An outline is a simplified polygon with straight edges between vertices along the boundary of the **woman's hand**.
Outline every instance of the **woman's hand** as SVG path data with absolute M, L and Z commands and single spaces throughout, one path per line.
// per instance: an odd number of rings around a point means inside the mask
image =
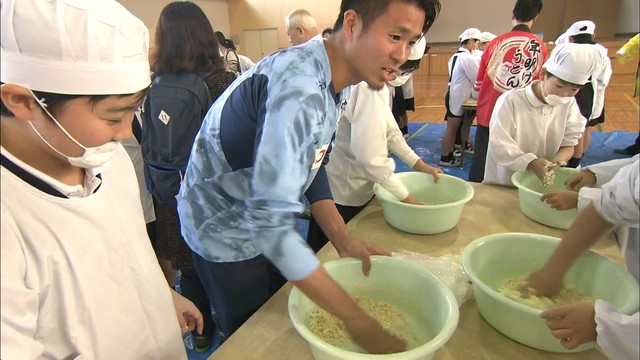
M 541 313 L 540 317 L 546 320 L 547 325 L 551 331 L 554 337 L 559 339 L 562 346 L 567 349 L 571 350 L 584 343 L 595 341 L 597 337 L 595 317 L 595 309 L 593 303 L 585 303 L 583 302 L 553 307 L 546 310 Z
M 541 201 L 549 204 L 553 209 L 560 210 L 566 210 L 570 209 L 577 208 L 578 200 L 578 193 L 574 191 L 563 190 L 561 191 L 555 191 L 543 194 L 541 197 Z

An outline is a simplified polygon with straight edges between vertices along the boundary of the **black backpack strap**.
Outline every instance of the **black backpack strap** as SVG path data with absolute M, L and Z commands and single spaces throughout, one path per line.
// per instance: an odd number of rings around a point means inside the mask
M 455 66 L 458 56 L 457 54 L 464 52 L 460 50 L 455 53 L 456 54 L 452 62 L 451 72 L 450 73 L 448 82 L 450 83 L 451 81 L 453 72 L 455 68 Z
M 132 124 L 132 128 L 133 134 L 140 145 L 141 143 L 142 145 L 142 129 L 140 121 L 137 115 L 134 115 L 134 118 Z

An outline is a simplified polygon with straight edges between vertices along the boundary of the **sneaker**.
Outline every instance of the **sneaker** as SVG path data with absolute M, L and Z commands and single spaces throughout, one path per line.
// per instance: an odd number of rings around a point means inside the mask
M 200 353 L 205 352 L 210 348 L 213 342 L 213 340 L 212 336 L 206 336 L 196 335 L 195 338 L 195 351 Z
M 448 157 L 441 157 L 440 162 L 439 160 L 439 165 L 449 167 L 461 167 L 463 166 L 463 162 L 461 159 L 457 159 L 452 156 Z
M 464 151 L 466 154 L 470 154 L 472 155 L 474 154 L 474 150 L 473 145 L 470 140 L 465 143 L 465 147 Z
M 459 158 L 462 157 L 462 147 L 463 146 L 455 144 L 454 147 L 453 155 L 455 158 Z

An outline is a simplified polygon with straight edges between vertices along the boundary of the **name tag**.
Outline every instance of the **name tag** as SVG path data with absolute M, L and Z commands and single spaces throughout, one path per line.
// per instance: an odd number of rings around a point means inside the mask
M 315 170 L 319 168 L 320 167 L 325 156 L 329 145 L 328 143 L 320 148 L 315 150 L 315 159 L 311 167 L 311 170 Z

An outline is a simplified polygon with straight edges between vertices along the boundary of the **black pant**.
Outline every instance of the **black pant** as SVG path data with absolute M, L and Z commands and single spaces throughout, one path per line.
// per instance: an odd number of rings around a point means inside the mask
M 312 216 L 311 217 L 308 230 L 307 241 L 310 247 L 317 253 L 328 241 L 328 237 L 324 233 L 319 225 Z M 346 224 L 361 211 L 366 205 L 358 206 L 355 207 L 336 204 L 338 210 L 344 220 Z
M 474 151 L 473 160 L 470 168 L 469 177 L 469 181 L 476 182 L 482 182 L 484 178 L 484 175 L 486 160 L 489 138 L 489 128 L 481 125 L 476 126 L 476 131 L 474 145 Z

